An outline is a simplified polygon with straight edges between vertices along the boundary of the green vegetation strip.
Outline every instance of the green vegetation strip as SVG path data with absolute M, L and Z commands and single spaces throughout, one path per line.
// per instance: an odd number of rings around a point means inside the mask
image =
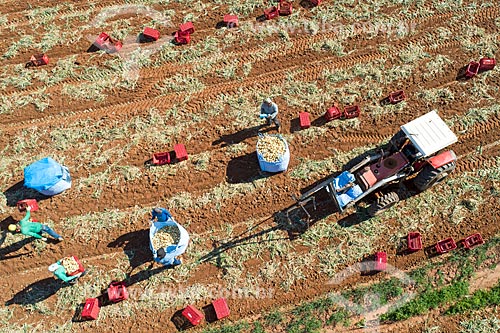
M 420 294 L 413 300 L 398 309 L 382 315 L 380 320 L 387 321 L 385 320 L 396 321 L 405 320 L 414 316 L 424 314 L 430 309 L 434 309 L 442 305 L 460 298 L 467 294 L 469 284 L 465 281 L 458 281 L 449 286 L 447 286 L 439 290 L 427 290 Z
M 384 321 L 396 321 L 403 320 L 425 313 L 429 310 L 439 308 L 448 303 L 458 301 L 446 310 L 446 314 L 460 314 L 500 304 L 500 283 L 489 291 L 480 290 L 468 297 L 469 282 L 475 271 L 488 259 L 497 259 L 496 250 L 489 256 L 485 255 L 489 250 L 496 249 L 500 242 L 500 235 L 491 239 L 486 244 L 469 251 L 458 251 L 448 258 L 430 263 L 423 267 L 412 271 L 409 275 L 414 282 L 412 286 L 418 293 L 416 297 L 401 307 L 382 315 L 380 319 Z M 336 295 L 332 294 L 327 297 L 324 296 L 316 300 L 303 303 L 291 309 L 275 309 L 268 313 L 258 320 L 250 324 L 246 321 L 214 328 L 207 328 L 204 333 L 249 332 L 258 333 L 268 331 L 277 327 L 287 332 L 323 332 L 325 328 L 338 325 L 351 326 L 351 316 L 360 314 L 359 310 L 352 306 L 344 308 L 337 300 Z M 364 307 L 363 312 L 370 312 L 399 298 L 405 292 L 405 287 L 401 280 L 393 277 L 375 284 L 356 288 L 342 293 L 343 298 L 355 304 L 364 304 L 364 297 L 369 294 L 375 294 L 380 298 L 378 303 Z M 438 269 L 446 265 L 450 265 L 457 270 L 455 277 L 450 284 L 443 286 L 443 273 Z M 492 323 L 474 320 L 469 322 L 461 322 L 465 332 L 471 332 L 466 327 Z M 365 325 L 363 319 L 355 325 L 361 327 Z M 437 268 L 437 273 L 431 273 Z
M 477 310 L 496 305 L 500 304 L 500 284 L 498 284 L 490 290 L 479 290 L 474 293 L 471 297 L 464 298 L 459 301 L 450 307 L 445 313 L 451 315 L 456 314 L 460 314 L 472 311 L 473 310 Z

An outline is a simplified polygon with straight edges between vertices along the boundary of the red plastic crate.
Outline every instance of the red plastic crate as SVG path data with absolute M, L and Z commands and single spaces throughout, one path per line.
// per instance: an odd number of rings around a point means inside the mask
M 228 15 L 230 14 L 224 15 L 223 20 L 223 21 L 229 29 L 230 28 L 236 27 L 239 25 L 239 21 L 237 16 L 235 15 Z
M 49 63 L 49 59 L 47 55 L 45 54 L 38 54 L 36 55 L 32 55 L 30 59 L 30 62 L 35 66 L 39 66 L 46 65 Z
M 171 159 L 170 154 L 169 152 L 159 152 L 153 154 L 152 163 L 152 164 L 157 165 L 171 164 Z
M 384 252 L 377 252 L 375 255 L 375 261 L 374 270 L 377 271 L 384 271 L 386 270 L 387 262 L 387 254 Z
M 143 35 L 148 38 L 156 41 L 157 40 L 158 40 L 160 36 L 160 32 L 157 30 L 152 28 L 146 27 L 145 28 L 143 32 Z
M 204 318 L 204 314 L 193 306 L 192 305 L 188 305 L 182 312 L 182 316 L 183 316 L 194 326 L 195 326 L 201 323 L 201 322 Z
M 421 234 L 418 232 L 410 232 L 407 237 L 408 249 L 412 252 L 414 252 L 422 249 L 422 247 Z
M 108 288 L 107 292 L 108 294 L 108 298 L 110 301 L 115 303 L 124 300 L 128 299 L 129 295 L 127 290 L 123 281 L 119 281 L 121 282 L 112 282 Z
M 311 124 L 310 118 L 310 114 L 307 112 L 300 112 L 299 115 L 300 127 L 303 129 L 309 128 Z
M 181 32 L 180 30 L 175 33 L 174 37 L 177 44 L 188 44 L 190 41 L 190 35 L 189 33 Z
M 77 263 L 78 264 L 78 268 L 77 270 L 73 272 L 67 273 L 68 276 L 72 276 L 76 275 L 80 273 L 83 273 L 85 270 L 82 264 L 76 256 L 72 256 Z
M 184 145 L 182 144 L 176 144 L 174 147 L 174 149 L 177 161 L 183 161 L 188 159 L 188 157 L 186 149 Z
M 344 109 L 344 117 L 347 119 L 355 118 L 359 116 L 360 114 L 360 109 L 358 105 L 355 105 L 351 106 L 346 106 Z
M 406 99 L 406 98 L 405 94 L 403 90 L 398 90 L 400 91 L 395 91 L 390 93 L 389 96 L 389 102 L 392 104 L 396 104 Z
M 479 70 L 482 71 L 491 70 L 495 67 L 496 63 L 496 60 L 493 58 L 481 58 L 479 62 Z
M 479 69 L 479 63 L 474 61 L 471 61 L 467 66 L 465 76 L 469 78 L 473 77 L 474 76 L 478 73 Z
M 230 312 L 225 298 L 220 298 L 212 302 L 212 304 L 215 310 L 216 314 L 218 320 L 229 316 Z
M 480 245 L 484 243 L 484 241 L 479 233 L 477 233 L 467 237 L 462 241 L 464 246 L 466 249 L 470 249 L 476 246 Z
M 82 311 L 81 315 L 82 319 L 89 320 L 93 320 L 97 319 L 99 314 L 100 308 L 99 303 L 97 298 L 87 298 Z
M 438 242 L 435 246 L 436 251 L 440 254 L 448 252 L 457 248 L 457 246 L 452 237 L 445 239 Z
M 121 49 L 123 45 L 121 41 L 114 41 L 112 46 L 109 49 L 109 51 L 110 53 L 117 52 Z
M 102 32 L 96 39 L 94 43 L 98 46 L 100 46 L 102 47 L 105 42 L 110 38 L 108 34 L 104 32 Z
M 283 16 L 291 15 L 293 11 L 292 3 L 287 1 L 280 0 L 280 2 L 278 6 L 279 14 Z
M 194 26 L 192 22 L 187 22 L 180 25 L 179 31 L 190 34 L 194 33 Z
M 18 209 L 20 212 L 24 212 L 26 210 L 27 206 L 30 206 L 32 212 L 38 210 L 39 207 L 37 203 L 36 199 L 24 199 L 26 200 L 21 200 L 16 203 L 16 205 Z
M 95 39 L 94 44 L 95 45 L 108 53 L 112 53 L 117 52 L 121 49 L 123 45 L 121 41 L 116 40 L 110 37 L 107 33 L 103 32 Z
M 331 106 L 326 112 L 324 116 L 327 122 L 332 120 L 341 118 L 342 114 L 338 107 L 336 106 Z
M 264 10 L 264 14 L 267 20 L 271 20 L 272 19 L 279 16 L 279 8 L 275 6 L 269 8 Z

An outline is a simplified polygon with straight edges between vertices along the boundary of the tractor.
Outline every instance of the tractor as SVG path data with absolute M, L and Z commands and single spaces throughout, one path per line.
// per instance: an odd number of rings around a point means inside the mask
M 332 176 L 310 189 L 299 197 L 293 197 L 298 203 L 288 209 L 286 213 L 290 221 L 290 213 L 299 207 L 307 214 L 308 218 L 312 217 L 304 207 L 312 200 L 316 210 L 315 194 L 324 188 L 340 213 L 370 196 L 377 198 L 367 207 L 367 212 L 372 217 L 378 215 L 394 205 L 401 199 L 402 188 L 406 188 L 404 182 L 410 181 L 418 191 L 424 191 L 445 179 L 454 169 L 456 165 L 456 154 L 451 150 L 444 149 L 457 141 L 457 137 L 434 110 L 400 127 L 399 131 L 391 138 L 389 142 L 374 153 L 364 157 L 354 165 L 337 176 Z

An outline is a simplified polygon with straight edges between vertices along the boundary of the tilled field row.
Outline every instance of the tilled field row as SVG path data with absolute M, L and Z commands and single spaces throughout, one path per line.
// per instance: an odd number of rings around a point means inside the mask
M 234 52 L 230 52 L 203 59 L 203 62 L 207 62 L 211 63 L 210 68 L 201 72 L 204 75 L 221 70 L 232 61 L 226 59 L 237 59 L 240 64 L 247 63 L 265 62 L 278 57 L 289 57 L 302 53 L 306 50 L 310 49 L 312 44 L 332 38 L 338 37 L 338 32 L 327 32 L 309 36 L 311 35 L 295 38 L 290 42 L 275 42 L 267 44 L 271 51 L 263 56 L 258 54 L 262 52 L 262 47 L 257 47 L 246 51 Z M 151 95 L 157 83 L 173 74 L 195 75 L 196 68 L 202 61 L 195 61 L 187 64 L 173 63 L 168 63 L 159 67 L 155 68 L 148 67 L 141 70 L 141 80 L 147 81 L 146 87 L 135 93 L 139 99 L 146 98 Z M 415 24 L 422 24 L 428 22 L 440 25 L 445 24 L 457 11 L 419 17 L 412 21 Z M 496 17 L 500 12 L 500 8 L 492 7 L 480 9 L 472 16 L 475 22 L 481 22 Z M 422 36 L 409 42 L 397 43 L 394 47 L 394 52 L 386 54 L 387 56 L 396 55 L 402 48 L 420 43 L 425 39 L 429 39 L 432 43 L 434 38 L 439 33 L 434 32 L 434 34 Z M 72 78 L 63 81 L 47 88 L 46 93 L 58 90 L 58 88 L 64 84 L 78 84 L 84 82 L 76 78 Z M 41 88 L 35 87 L 30 87 L 19 92 L 12 92 L 3 95 L 10 96 L 14 94 L 30 94 Z M 273 70 L 291 70 L 286 61 L 274 63 Z M 456 31 L 461 28 L 461 24 L 456 24 L 452 27 L 452 31 Z M 350 58 L 353 60 L 346 59 L 346 66 L 352 65 L 354 59 Z M 327 59 L 338 58 L 337 56 L 329 55 L 321 57 Z M 380 53 L 378 54 L 373 54 L 372 60 L 380 58 Z
M 433 43 L 437 33 L 431 33 L 397 44 L 391 52 L 383 53 L 379 52 L 363 55 L 357 55 L 337 60 L 331 61 L 331 59 L 337 57 L 328 57 L 308 63 L 306 67 L 317 67 L 306 69 L 300 76 L 306 80 L 312 80 L 317 79 L 318 71 L 322 72 L 324 69 L 345 68 L 351 66 L 357 63 L 362 63 L 397 55 L 401 49 L 410 46 L 422 46 L 427 49 L 432 48 L 436 50 L 453 46 L 458 45 L 458 42 L 452 42 L 441 44 L 436 47 Z M 277 69 L 267 75 L 262 75 L 252 78 L 247 78 L 240 83 L 232 81 L 209 87 L 193 96 L 195 101 L 191 101 L 188 105 L 194 105 L 193 111 L 198 111 L 201 103 L 196 103 L 196 98 L 204 100 L 220 93 L 225 92 L 235 91 L 241 88 L 265 86 L 269 83 L 281 80 L 293 69 L 302 69 L 304 66 L 286 67 L 284 64 L 281 69 Z M 155 85 L 155 81 L 146 85 L 138 94 L 143 97 L 131 102 L 127 102 L 99 108 L 96 110 L 105 110 L 110 107 L 114 109 L 134 103 L 140 108 L 144 104 L 146 109 L 153 106 L 148 106 L 148 103 L 144 103 L 145 100 L 150 100 L 149 95 Z M 473 17 L 475 21 L 481 21 L 491 19 L 500 12 L 500 8 L 486 8 Z M 164 100 L 160 103 L 163 105 L 169 105 L 180 100 L 178 94 L 170 94 L 166 96 L 155 97 Z M 15 124 L 14 130 L 31 126 L 24 122 Z M 37 127 L 43 125 L 40 121 L 47 123 L 43 118 L 40 120 L 33 121 Z M 460 24 L 454 24 L 453 31 L 457 30 L 461 28 Z M 297 49 L 293 48 L 289 52 L 301 52 L 301 46 Z M 161 73 L 161 69 L 147 69 L 156 73 Z M 307 37 L 298 44 L 307 45 Z M 312 38 L 322 39 L 326 36 L 319 35 Z M 72 82 L 78 84 L 76 79 L 68 80 L 68 84 Z M 127 112 L 131 108 L 125 108 L 120 112 Z M 87 114 L 90 110 L 79 111 Z M 170 101 L 170 104 L 166 104 L 165 99 Z M 50 86 L 49 90 L 56 89 Z M 330 64 L 324 64 L 324 62 L 330 62 Z M 423 45 L 418 44 L 423 42 Z
M 134 5 L 147 7 L 145 5 L 140 3 L 134 4 L 129 1 L 125 0 L 103 0 L 105 1 L 93 2 L 73 2 L 71 8 L 64 8 L 57 11 L 57 16 L 71 15 L 75 15 L 79 13 L 82 13 L 88 10 L 101 10 L 110 7 L 118 6 L 123 5 L 127 5 L 134 6 Z M 10 6 L 3 5 L 0 14 L 9 14 L 8 21 L 10 26 L 18 26 L 22 24 L 29 24 L 30 19 L 28 15 L 34 11 L 32 9 L 19 12 L 12 12 L 9 10 Z M 43 4 L 45 8 L 49 8 L 54 7 L 62 3 L 59 1 L 55 1 L 49 0 Z
M 273 83 L 283 82 L 293 70 L 301 69 L 295 76 L 295 80 L 310 81 L 318 80 L 325 70 L 346 68 L 358 63 L 363 63 L 396 55 L 400 48 L 387 53 L 377 52 L 369 54 L 352 56 L 341 60 L 319 60 L 304 65 L 281 69 L 239 81 L 232 81 L 211 86 L 191 95 L 191 100 L 185 105 L 184 109 L 189 112 L 198 112 L 206 102 L 214 99 L 222 93 L 229 96 L 239 95 L 252 89 L 268 89 L 269 85 Z M 177 92 L 167 95 L 151 98 L 145 98 L 92 109 L 55 114 L 40 118 L 8 124 L 1 124 L 0 131 L 7 133 L 26 128 L 34 127 L 53 126 L 58 124 L 71 122 L 84 117 L 99 118 L 108 114 L 128 114 L 132 112 L 145 111 L 154 107 L 168 108 L 183 101 L 185 97 Z M 461 42 L 454 41 L 435 45 L 429 42 L 423 47 L 425 51 L 436 51 L 440 49 L 459 46 Z M 404 43 L 399 47 L 406 47 L 412 45 L 417 41 L 413 40 Z
M 498 161 L 493 157 L 487 157 L 480 155 L 475 155 L 466 159 L 459 159 L 457 166 L 457 171 L 461 172 L 494 167 L 498 165 Z M 98 263 L 104 258 L 113 257 L 119 255 L 123 255 L 123 249 L 109 248 L 104 245 L 102 246 L 97 246 L 94 250 L 86 251 L 86 254 L 80 258 L 86 266 Z M 12 281 L 17 276 L 21 275 L 26 276 L 30 275 L 37 276 L 34 273 L 46 270 L 44 264 L 48 265 L 61 254 L 55 253 L 53 258 L 45 257 L 40 261 L 38 267 L 27 267 L 24 265 L 20 265 L 20 270 L 13 272 L 1 272 L 7 278 Z M 88 249 L 90 244 L 73 241 L 69 247 L 65 247 L 64 251 L 67 253 L 76 253 L 82 246 Z M 224 229 L 220 229 L 218 233 L 213 230 L 205 230 L 207 231 L 192 234 L 192 237 L 200 238 L 210 235 L 212 236 L 226 233 Z M 127 248 L 127 251 L 133 251 L 137 254 L 150 251 L 148 248 L 140 247 L 142 248 Z M 232 225 L 236 229 L 247 225 L 246 220 Z M 259 221 L 265 221 L 271 218 L 272 214 L 259 219 Z M 257 221 L 255 225 L 260 224 Z
M 471 172 L 475 170 L 495 167 L 499 166 L 497 156 L 486 156 L 475 154 L 471 151 L 473 155 L 467 154 L 458 157 L 457 166 L 455 172 L 449 177 L 453 177 L 458 172 Z M 77 246 L 74 248 L 66 248 L 64 252 L 72 253 L 76 253 L 81 246 L 87 248 L 86 255 L 81 256 L 82 261 L 87 265 L 91 264 L 104 258 L 104 257 L 118 255 L 123 252 L 123 249 L 115 250 L 117 249 L 104 246 L 96 246 L 93 250 L 89 250 L 88 244 L 78 241 L 74 241 L 70 244 Z M 24 275 L 36 272 L 46 268 L 45 266 L 23 269 L 13 272 L 3 272 L 8 277 L 13 277 L 20 274 Z M 211 235 L 211 236 L 223 234 L 226 232 L 223 227 L 217 232 L 212 229 L 191 234 L 192 236 L 201 239 L 205 236 Z M 235 231 L 241 227 L 245 227 L 248 223 L 246 220 L 231 224 Z M 126 251 L 133 251 L 138 253 L 150 251 L 145 247 L 137 248 L 132 248 L 128 247 Z M 269 220 L 273 218 L 274 213 L 257 219 L 258 221 L 253 224 L 259 225 L 261 221 Z M 52 260 L 57 259 L 58 253 L 52 258 L 45 258 L 48 265 Z M 240 202 L 239 205 L 244 205 L 244 202 Z M 485 151 L 489 148 L 485 146 Z

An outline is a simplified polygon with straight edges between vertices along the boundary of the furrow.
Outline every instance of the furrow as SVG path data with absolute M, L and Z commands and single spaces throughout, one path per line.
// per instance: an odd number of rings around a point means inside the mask
M 477 137 L 494 129 L 497 129 L 500 125 L 500 117 L 496 116 L 495 117 L 489 118 L 486 122 L 482 122 L 474 126 L 472 130 L 465 134 L 460 137 L 461 140 L 469 140 L 473 138 Z

